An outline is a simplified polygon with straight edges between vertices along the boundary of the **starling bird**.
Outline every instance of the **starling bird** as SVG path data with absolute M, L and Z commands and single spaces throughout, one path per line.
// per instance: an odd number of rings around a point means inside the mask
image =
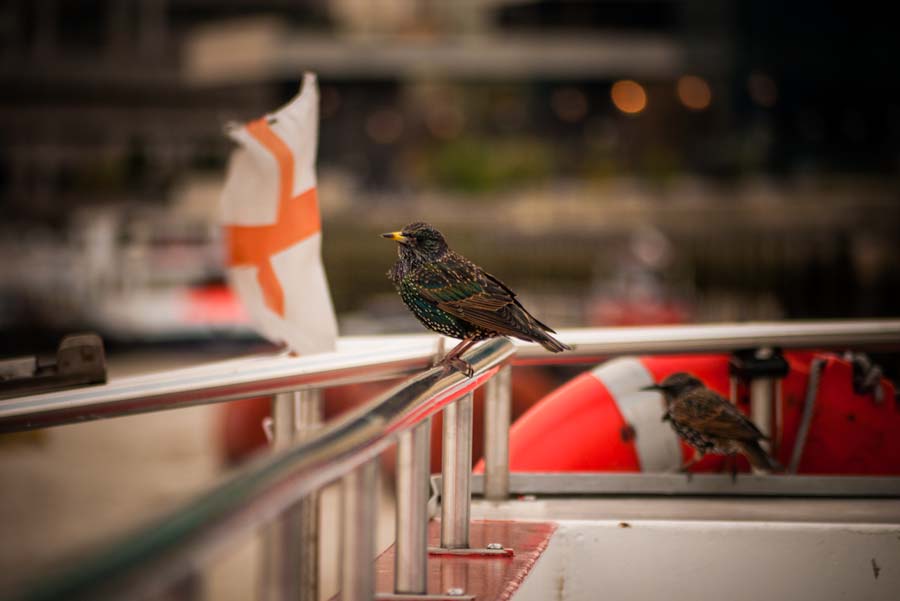
M 553 330 L 532 316 L 516 298 L 516 294 L 500 281 L 464 257 L 450 249 L 441 233 L 429 224 L 418 222 L 407 225 L 401 231 L 381 234 L 398 243 L 398 259 L 387 275 L 394 284 L 404 302 L 418 319 L 428 328 L 441 334 L 463 340 L 439 362 L 446 367 L 454 367 L 470 376 L 473 372 L 471 366 L 460 358 L 461 354 L 477 341 L 500 336 L 511 336 L 524 340 L 538 343 L 551 352 L 560 352 L 571 348 L 552 337 Z
M 683 472 L 701 459 L 706 452 L 732 455 L 737 452 L 743 453 L 754 468 L 768 472 L 782 469 L 780 465 L 760 447 L 759 442 L 768 438 L 729 401 L 707 387 L 697 378 L 685 372 L 678 372 L 667 377 L 661 383 L 648 386 L 644 390 L 657 390 L 662 392 L 668 407 L 662 419 L 669 422 L 679 437 L 686 441 L 695 451 L 693 458 L 682 467 Z

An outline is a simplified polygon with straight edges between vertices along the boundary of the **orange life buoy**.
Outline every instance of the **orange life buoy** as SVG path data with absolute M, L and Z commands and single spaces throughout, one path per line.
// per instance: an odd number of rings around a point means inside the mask
M 677 371 L 689 371 L 724 396 L 730 395 L 729 355 L 710 354 L 622 358 L 611 360 L 563 385 L 537 403 L 512 425 L 510 432 L 510 470 L 531 472 L 552 471 L 674 471 L 693 453 L 661 419 L 665 407 L 658 392 L 640 389 Z M 773 441 L 776 458 L 784 465 L 789 465 L 806 404 L 811 365 L 815 359 L 821 366 L 817 387 L 812 395 L 811 420 L 798 465 L 799 474 L 899 474 L 900 466 L 900 410 L 894 400 L 894 384 L 883 378 L 880 383 L 883 392 L 880 403 L 872 394 L 858 394 L 853 387 L 853 365 L 831 353 L 787 352 L 785 356 L 791 371 L 778 384 L 781 388 L 778 432 Z M 723 456 L 707 455 L 692 471 L 709 471 L 723 469 Z M 747 413 L 750 409 L 745 394 L 739 394 L 738 407 Z M 739 458 L 738 469 L 750 469 L 744 458 Z

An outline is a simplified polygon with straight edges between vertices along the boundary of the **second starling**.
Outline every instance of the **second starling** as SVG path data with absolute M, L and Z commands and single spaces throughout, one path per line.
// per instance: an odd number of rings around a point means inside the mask
M 644 388 L 661 391 L 668 406 L 662 420 L 669 421 L 676 433 L 695 450 L 694 457 L 681 468 L 685 471 L 697 462 L 707 453 L 732 455 L 737 452 L 744 454 L 754 468 L 766 472 L 777 471 L 783 468 L 760 446 L 759 441 L 768 439 L 760 430 L 729 401 L 704 385 L 702 381 L 690 374 L 683 372 L 677 372 L 665 378 L 662 382 Z
M 428 223 L 416 222 L 408 225 L 399 231 L 381 235 L 398 243 L 398 260 L 387 274 L 404 302 L 422 324 L 435 332 L 463 340 L 440 361 L 446 366 L 454 367 L 471 376 L 473 369 L 459 356 L 477 341 L 500 336 L 510 336 L 540 344 L 552 353 L 572 349 L 552 336 L 554 331 L 529 313 L 516 298 L 516 294 L 498 279 L 449 248 L 442 234 Z

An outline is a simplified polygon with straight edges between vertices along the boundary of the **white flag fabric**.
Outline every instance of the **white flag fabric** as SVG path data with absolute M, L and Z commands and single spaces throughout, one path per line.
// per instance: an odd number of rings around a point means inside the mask
M 229 135 L 240 145 L 231 155 L 221 200 L 227 243 L 229 279 L 258 328 L 269 340 L 285 343 L 299 355 L 334 350 L 337 334 L 337 325 L 321 257 L 321 224 L 316 192 L 315 164 L 318 128 L 318 93 L 315 74 L 307 73 L 304 77 L 301 92 L 283 108 L 242 126 L 230 128 Z

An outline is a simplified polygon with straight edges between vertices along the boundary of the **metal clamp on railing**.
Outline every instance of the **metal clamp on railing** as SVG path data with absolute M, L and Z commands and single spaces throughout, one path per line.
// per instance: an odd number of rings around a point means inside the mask
M 66 335 L 61 341 L 54 359 L 49 360 L 34 356 L 28 356 L 0 360 L 0 399 L 51 390 L 105 383 L 107 378 L 104 345 L 99 335 L 92 333 Z
M 258 459 L 216 488 L 56 578 L 44 579 L 25 595 L 25 599 L 144 598 L 180 587 L 230 537 L 248 533 L 269 523 L 330 482 L 342 480 L 345 497 L 343 505 L 342 600 L 367 601 L 374 597 L 374 555 L 375 487 L 378 455 L 397 441 L 399 445 L 397 464 L 397 521 L 395 593 L 425 594 L 427 557 L 428 421 L 432 415 L 465 397 L 493 377 L 515 351 L 508 341 L 495 338 L 466 353 L 465 360 L 475 369 L 471 379 L 457 372 L 445 373 L 439 368 L 430 369 L 323 427 L 315 436 Z

